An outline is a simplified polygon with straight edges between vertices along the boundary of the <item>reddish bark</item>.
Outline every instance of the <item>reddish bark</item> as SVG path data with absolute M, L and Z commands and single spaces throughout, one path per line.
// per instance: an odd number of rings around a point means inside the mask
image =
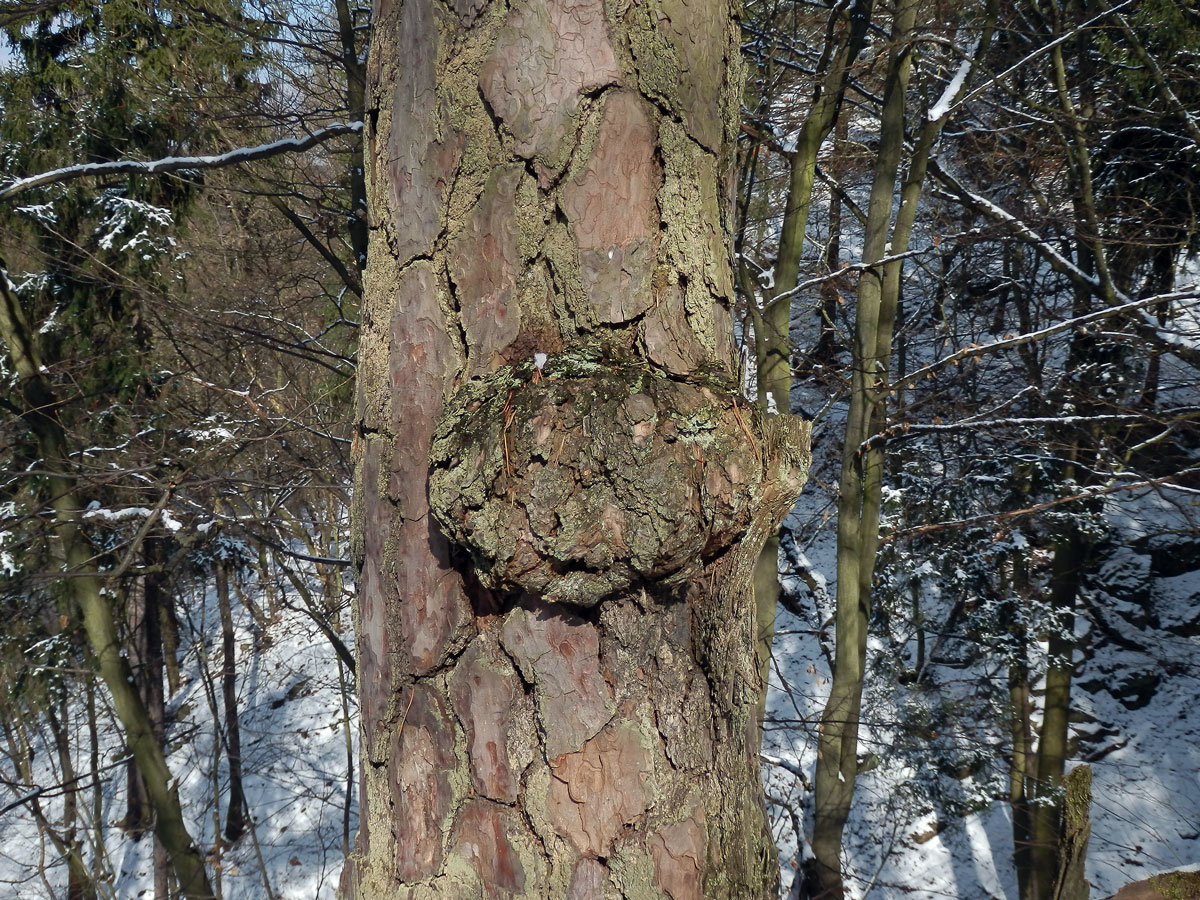
M 359 561 L 359 677 L 365 736 L 361 828 L 342 886 L 361 897 L 752 898 L 770 896 L 777 870 L 764 827 L 753 737 L 757 673 L 750 580 L 759 547 L 789 506 L 802 479 L 807 433 L 802 423 L 754 414 L 737 396 L 722 186 L 732 155 L 739 29 L 726 4 L 605 5 L 598 0 L 514 0 L 510 6 L 380 0 L 369 67 L 367 158 L 372 237 L 365 283 L 359 371 L 355 554 Z
M 635 730 L 627 726 L 613 726 L 591 739 L 578 752 L 561 754 L 550 762 L 553 778 L 550 788 L 550 818 L 557 832 L 567 838 L 582 857 L 600 858 L 611 855 L 616 839 L 624 828 L 641 818 L 649 806 L 652 795 L 649 784 L 654 774 L 650 753 Z
M 494 113 L 502 119 L 515 138 L 514 153 L 528 159 L 540 156 L 552 160 L 560 155 L 560 146 L 572 130 L 570 118 L 579 108 L 581 95 L 618 82 L 620 74 L 605 24 L 602 0 L 551 0 L 542 3 L 517 1 L 482 71 L 479 85 Z

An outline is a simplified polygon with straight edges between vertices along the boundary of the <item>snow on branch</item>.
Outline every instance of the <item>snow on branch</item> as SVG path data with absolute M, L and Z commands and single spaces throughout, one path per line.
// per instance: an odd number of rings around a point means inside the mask
M 1020 219 L 984 197 L 971 191 L 941 167 L 937 160 L 931 159 L 929 165 L 930 170 L 960 200 L 994 222 L 1007 228 L 1014 237 L 1035 248 L 1053 269 L 1088 290 L 1100 294 L 1102 286 L 1098 280 L 1085 272 L 1053 247 L 1050 242 L 1042 237 Z M 1121 297 L 1121 302 L 1127 302 L 1128 298 Z
M 980 39 L 976 38 L 974 45 L 961 61 L 954 75 L 945 88 L 940 98 L 929 110 L 927 114 L 927 121 L 935 122 L 947 117 L 964 90 L 965 85 L 975 63 L 975 58 L 978 52 L 980 44 Z
M 1069 328 L 1082 326 L 1094 320 L 1128 312 L 1133 314 L 1131 324 L 1141 337 L 1156 342 L 1185 362 L 1200 368 L 1200 343 L 1188 336 L 1168 331 L 1146 312 L 1145 307 L 1168 301 L 1193 300 L 1200 299 L 1200 285 L 1192 284 L 1184 290 L 1133 300 L 1120 291 L 1112 288 L 1110 305 L 1093 313 L 1028 334 L 978 347 L 967 349 L 909 375 L 906 380 L 911 381 L 923 376 L 932 368 L 940 367 L 965 355 L 978 355 L 983 352 L 1013 346 Z M 987 199 L 969 190 L 937 164 L 937 160 L 930 160 L 930 171 L 949 188 L 949 194 L 1008 231 L 1012 236 L 1034 248 L 1051 269 L 1065 276 L 1077 285 L 1106 300 L 1105 287 L 1098 279 L 1085 272 L 1020 219 Z
M 793 288 L 772 297 L 770 301 L 762 305 L 762 309 L 765 310 L 790 299 L 804 290 L 831 280 L 837 279 L 854 272 L 861 272 L 882 267 L 889 263 L 907 259 L 930 252 L 926 249 L 915 249 L 899 253 L 886 255 L 876 260 L 844 264 L 835 271 L 808 279 L 798 284 Z
M 939 359 L 908 374 L 891 386 L 913 384 L 922 379 L 949 365 L 955 365 L 964 360 L 1035 342 L 1065 331 L 1085 328 L 1093 323 L 1115 317 L 1144 310 L 1147 306 L 1200 298 L 1200 292 L 1193 288 L 1155 295 L 1100 309 L 1091 313 L 1058 322 L 1034 331 L 1009 336 L 983 344 L 971 344 L 946 357 Z M 1186 339 L 1175 336 L 1179 345 L 1186 345 Z M 1156 328 L 1159 337 L 1168 343 L 1160 328 Z
M 1072 39 L 1092 28 L 1104 19 L 1117 13 L 1125 8 L 1135 4 L 1138 0 L 1124 0 L 1114 7 L 1108 7 L 1090 19 L 1067 31 L 1047 43 L 1040 46 L 998 74 L 988 79 L 969 92 L 950 104 L 946 109 L 940 111 L 944 115 L 954 112 L 960 107 L 974 100 L 1015 72 L 1026 66 L 1055 47 Z
M 930 523 L 892 531 L 880 537 L 880 543 L 885 545 L 901 539 L 949 529 L 985 525 L 996 527 L 1002 523 L 1064 505 L 1088 500 L 1092 500 L 1118 493 L 1126 493 L 1144 489 L 1167 488 L 1189 494 L 1196 494 L 1196 490 L 1185 483 L 1185 479 L 1200 472 L 1200 466 L 1191 466 L 1171 474 L 1155 478 L 1136 480 L 1120 480 L 1116 478 L 1103 485 L 1052 499 L 1042 503 L 1004 512 L 992 512 L 954 520 Z
M 362 132 L 363 122 L 335 123 L 301 138 L 288 138 L 252 147 L 241 147 L 223 154 L 185 157 L 169 157 L 148 161 L 121 160 L 111 162 L 73 165 L 49 171 L 17 180 L 0 189 L 0 200 L 8 199 L 31 189 L 49 184 L 66 182 L 86 176 L 136 174 L 159 174 L 191 169 L 219 168 L 268 158 L 279 154 L 305 151 L 333 137 Z

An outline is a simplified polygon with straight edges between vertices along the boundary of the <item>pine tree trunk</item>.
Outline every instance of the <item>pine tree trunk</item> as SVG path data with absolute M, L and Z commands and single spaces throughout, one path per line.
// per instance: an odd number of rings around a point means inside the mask
M 383 2 L 377 8 L 368 77 L 366 153 L 371 229 L 360 352 L 354 550 L 358 563 L 358 670 L 365 753 L 359 832 L 342 890 L 357 897 L 766 898 L 775 894 L 779 868 L 763 815 L 754 712 L 759 691 L 752 581 L 757 553 L 796 497 L 807 461 L 807 426 L 790 417 L 761 415 L 738 397 L 729 310 L 728 185 L 739 91 L 739 27 L 726 3 L 637 5 L 549 0 L 511 4 Z

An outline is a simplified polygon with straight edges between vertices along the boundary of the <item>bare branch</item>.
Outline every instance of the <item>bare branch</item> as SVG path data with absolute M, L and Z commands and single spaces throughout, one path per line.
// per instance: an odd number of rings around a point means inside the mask
M 947 116 L 984 94 L 991 87 L 1001 82 L 1008 76 L 1019 70 L 1041 56 L 1095 25 L 1106 18 L 1133 4 L 1136 0 L 1125 0 L 1114 7 L 1108 7 L 1093 17 L 1034 50 L 998 74 L 988 79 L 947 106 L 941 113 Z
M 1156 295 L 1127 302 L 1117 306 L 1107 307 L 1085 315 L 1065 320 L 1028 333 L 1013 335 L 984 344 L 972 344 L 948 356 L 915 370 L 890 386 L 909 385 L 949 365 L 955 365 L 964 360 L 982 356 L 989 353 L 1038 341 L 1065 331 L 1084 328 L 1093 323 L 1140 310 L 1146 307 L 1172 301 L 1194 299 L 1200 297 L 1195 287 L 1184 290 Z
M 1099 488 L 1081 491 L 1038 504 L 1000 513 L 989 513 L 948 521 L 932 523 L 893 531 L 881 538 L 883 544 L 920 534 L 932 533 L 952 528 L 959 528 L 987 524 L 999 524 L 1067 504 L 1104 497 L 1118 493 L 1163 486 L 1190 493 L 1199 493 L 1179 482 L 1183 477 L 1197 473 L 1200 468 L 1190 467 L 1166 476 L 1123 483 L 1111 482 Z
M 17 180 L 0 190 L 0 200 L 5 200 L 37 187 L 93 176 L 133 174 L 158 174 L 185 170 L 219 168 L 268 158 L 284 153 L 305 151 L 333 137 L 362 132 L 363 122 L 349 122 L 330 125 L 302 138 L 288 138 L 262 145 L 239 148 L 220 155 L 181 157 L 170 157 L 149 161 L 123 160 L 103 163 L 85 164 L 64 167 Z
M 1012 427 L 1087 426 L 1102 422 L 1115 423 L 1144 423 L 1151 417 L 1149 413 L 1124 413 L 1120 414 L 1097 414 L 1030 417 L 1011 417 L 987 419 L 970 418 L 955 422 L 943 423 L 937 422 L 928 424 L 905 422 L 895 424 L 872 436 L 860 444 L 859 453 L 865 452 L 880 441 L 938 433 L 950 433 L 960 431 L 979 431 Z M 1178 416 L 1184 420 L 1196 417 L 1200 410 L 1196 407 L 1183 407 L 1176 409 L 1156 411 L 1154 417 Z
M 339 276 L 347 288 L 361 298 L 362 294 L 362 287 L 358 278 L 353 276 L 336 254 L 311 231 L 297 213 L 293 211 L 287 203 L 277 197 L 271 197 L 270 202 L 299 232 L 304 239 L 320 254 Z

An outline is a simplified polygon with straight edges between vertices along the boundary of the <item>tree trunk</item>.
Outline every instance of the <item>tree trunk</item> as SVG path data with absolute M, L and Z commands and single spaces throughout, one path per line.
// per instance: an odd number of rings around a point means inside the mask
M 362 121 L 364 114 L 365 80 L 364 68 L 359 57 L 359 42 L 356 38 L 354 13 L 348 0 L 335 0 L 339 37 L 342 47 L 342 67 L 346 80 L 346 96 L 347 114 L 350 121 Z M 363 142 L 360 136 L 351 143 L 349 174 L 351 206 L 348 228 L 355 264 L 355 273 L 360 280 L 367 260 L 369 238 L 363 151 Z
M 1059 868 L 1052 900 L 1089 900 L 1090 888 L 1086 875 L 1086 859 L 1090 833 L 1091 779 L 1091 768 L 1085 764 L 1073 769 L 1064 779 L 1063 816 L 1058 843 Z
M 96 900 L 96 886 L 83 855 L 84 842 L 79 835 L 80 820 L 78 796 L 79 788 L 73 760 L 68 724 L 70 720 L 70 708 L 65 692 L 59 700 L 57 715 L 52 704 L 45 708 L 46 719 L 53 737 L 59 765 L 59 775 L 63 788 L 62 795 L 61 836 L 54 844 L 63 848 L 68 874 L 67 900 Z
M 153 715 L 146 701 L 145 652 L 147 642 L 146 628 L 145 577 L 137 577 L 128 583 L 125 602 L 127 626 L 129 631 L 129 662 L 133 675 L 135 688 L 153 724 Z M 139 840 L 153 821 L 153 811 L 136 760 L 131 757 L 126 764 L 126 813 L 121 826 L 134 840 Z
M 830 695 L 822 715 L 814 789 L 813 859 L 811 865 L 814 897 L 842 900 L 844 892 L 841 869 L 842 834 L 850 811 L 857 774 L 858 735 L 875 556 L 878 545 L 883 460 L 881 447 L 866 447 L 865 442 L 882 427 L 898 291 L 888 289 L 899 284 L 891 269 L 882 265 L 863 271 L 858 286 L 851 394 L 843 451 L 838 499 L 836 645 Z M 880 126 L 880 146 L 874 172 L 863 251 L 863 262 L 874 263 L 886 257 L 895 187 L 904 140 L 904 111 L 911 60 L 910 37 L 921 0 L 904 0 L 897 7 L 892 27 L 892 42 Z
M 129 629 L 130 661 L 136 691 L 145 708 L 153 735 L 159 746 L 163 747 L 165 736 L 165 698 L 163 689 L 164 657 L 161 626 L 164 606 L 160 573 L 137 576 L 128 587 L 126 615 Z M 140 840 L 146 831 L 153 828 L 155 810 L 136 759 L 131 758 L 126 765 L 127 810 L 123 826 L 135 840 Z M 152 835 L 155 894 L 156 900 L 169 900 L 167 885 L 168 859 L 161 841 Z M 143 562 L 147 567 L 162 566 L 163 557 L 161 541 L 147 536 L 142 545 Z
M 851 391 L 839 485 L 838 511 L 836 645 L 830 696 L 822 718 L 815 786 L 813 840 L 814 897 L 841 898 L 845 894 L 840 869 L 843 830 L 850 810 L 858 768 L 858 734 L 875 559 L 879 544 L 884 462 L 883 447 L 870 439 L 885 428 L 891 354 L 902 283 L 903 260 L 878 261 L 907 251 L 932 151 L 949 114 L 946 110 L 922 118 L 908 161 L 908 171 L 901 184 L 899 210 L 892 222 L 893 197 L 905 140 L 905 115 L 914 29 L 929 5 L 921 0 L 898 2 L 892 24 L 892 41 L 880 120 L 880 141 L 865 227 L 863 262 L 880 264 L 861 273 L 858 286 Z M 962 97 L 969 82 L 969 68 L 952 98 Z M 992 26 L 989 20 L 975 54 L 988 44 Z
M 1059 841 L 1063 810 L 1061 790 L 1068 747 L 1072 668 L 1074 613 L 1084 553 L 1083 541 L 1071 535 L 1055 545 L 1050 587 L 1052 608 L 1061 613 L 1061 619 L 1050 629 L 1042 727 L 1038 745 L 1034 794 L 1038 802 L 1031 803 L 1031 900 L 1052 900 L 1060 868 Z
M 1013 861 L 1018 883 L 1019 900 L 1032 900 L 1033 874 L 1031 808 L 1030 802 L 1034 778 L 1032 770 L 1030 688 L 1024 665 L 1009 665 L 1009 680 L 1012 750 L 1009 775 L 1009 798 L 1012 811 L 1012 828 L 1014 847 Z
M 144 577 L 144 602 L 142 632 L 144 636 L 139 643 L 138 651 L 143 654 L 143 664 L 139 685 L 159 746 L 165 745 L 165 698 L 164 689 L 165 645 L 162 628 L 164 613 L 172 604 L 171 594 L 164 588 L 165 576 L 160 572 L 152 572 Z M 169 857 L 161 840 L 155 834 L 153 856 L 155 900 L 170 900 L 169 879 Z M 142 548 L 148 568 L 161 568 L 167 559 L 162 539 L 147 537 Z
M 80 852 L 82 844 L 75 837 L 75 822 L 77 818 L 77 807 L 73 806 L 72 774 L 65 777 L 60 772 L 60 782 L 64 787 L 65 810 L 60 825 L 48 819 L 38 796 L 31 796 L 26 802 L 41 836 L 50 841 L 58 855 L 68 866 L 68 900 L 88 900 L 95 897 L 95 880 L 91 875 Z M 6 711 L 8 715 L 0 719 L 0 728 L 4 733 L 8 747 L 6 755 L 14 766 L 19 783 L 30 785 L 35 783 L 32 767 L 33 753 L 24 714 L 20 707 L 13 707 Z M 52 732 L 61 764 L 65 753 L 68 773 L 71 768 L 66 732 L 61 720 L 54 714 L 52 706 L 47 706 L 44 711 Z M 44 881 L 48 861 L 43 853 L 36 866 Z
M 96 702 L 97 685 L 94 677 L 87 677 L 86 682 L 86 704 L 89 747 L 89 782 L 91 786 L 90 810 L 92 822 L 92 845 L 97 848 L 105 846 L 104 798 L 103 783 L 100 766 L 100 744 Z M 103 853 L 97 852 L 92 854 L 91 877 L 93 884 L 105 876 L 106 868 Z
M 825 371 L 834 364 L 838 348 L 837 330 L 835 324 L 838 306 L 841 301 L 840 289 L 845 286 L 838 279 L 830 279 L 821 283 L 819 293 L 821 303 L 817 314 L 819 321 L 819 337 L 809 354 L 809 364 L 815 372 L 819 365 Z M 828 217 L 829 236 L 824 252 L 826 273 L 831 274 L 839 270 L 841 262 L 841 241 L 843 210 L 841 194 L 835 190 L 830 190 Z M 843 155 L 849 132 L 849 117 L 840 117 L 836 123 L 834 139 L 829 166 L 830 175 L 835 179 L 840 179 L 846 171 Z
M 789 163 L 789 185 L 780 235 L 780 246 L 773 276 L 774 290 L 761 315 L 754 313 L 759 406 L 766 412 L 772 405 L 789 414 L 792 382 L 790 324 L 794 290 L 798 282 L 818 154 L 837 119 L 852 66 L 865 45 L 874 0 L 856 0 L 851 6 L 839 5 L 830 13 L 825 51 L 828 67 L 819 83 Z M 754 589 L 758 630 L 758 661 L 761 690 L 756 713 L 760 725 L 765 715 L 767 684 L 781 586 L 778 577 L 778 534 L 769 536 L 758 562 Z
M 1012 747 L 1009 770 L 1009 799 L 1012 810 L 1012 827 L 1014 847 L 1014 862 L 1018 883 L 1019 900 L 1031 900 L 1033 873 L 1031 807 L 1035 780 L 1034 765 L 1031 689 L 1026 651 L 1031 641 L 1018 605 L 1029 601 L 1029 577 L 1025 559 L 1018 554 L 1012 559 L 1012 576 L 1005 618 L 1009 622 L 1011 657 L 1008 671 L 1010 731 Z M 1022 484 L 1028 484 L 1023 474 L 1018 476 Z
M 377 9 L 368 76 L 366 141 L 371 229 L 360 352 L 354 550 L 358 565 L 358 677 L 365 739 L 360 828 L 342 890 L 358 897 L 765 898 L 774 896 L 779 869 L 763 815 L 754 712 L 759 691 L 752 581 L 758 551 L 796 497 L 807 461 L 807 426 L 787 416 L 766 416 L 739 400 L 731 329 L 727 186 L 739 94 L 739 28 L 728 4 L 611 5 L 554 0 L 496 5 L 385 0 Z
M 162 636 L 164 663 L 168 693 L 173 696 L 180 690 L 183 684 L 179 663 L 179 627 L 173 598 L 169 595 L 164 598 L 165 602 L 160 607 L 160 632 Z
M 775 269 L 773 296 L 764 313 L 765 333 L 757 336 L 760 394 L 771 391 L 780 409 L 786 408 L 792 382 L 789 335 L 792 294 L 798 282 L 818 154 L 836 122 L 852 68 L 866 44 L 874 4 L 872 0 L 854 0 L 854 3 L 838 4 L 831 11 L 823 57 L 829 63 L 816 90 L 811 107 L 800 130 L 790 163 L 788 193 L 781 227 L 779 252 Z
M 223 835 L 229 842 L 236 842 L 246 830 L 247 804 L 243 788 L 241 746 L 237 696 L 236 643 L 231 610 L 228 569 L 226 563 L 218 563 L 216 570 L 216 581 L 219 611 L 222 633 L 222 696 L 225 720 L 225 739 L 229 770 L 229 798 Z
M 130 665 L 133 671 L 135 687 L 149 717 L 152 732 L 161 747 L 165 737 L 165 698 L 163 688 L 164 655 L 161 628 L 162 586 L 160 573 L 153 573 L 133 578 L 127 593 L 127 616 L 130 640 Z M 127 765 L 127 812 L 124 827 L 137 839 L 153 825 L 154 811 L 136 761 L 131 759 Z M 164 554 L 159 540 L 147 536 L 142 545 L 143 561 L 147 567 L 161 566 Z

